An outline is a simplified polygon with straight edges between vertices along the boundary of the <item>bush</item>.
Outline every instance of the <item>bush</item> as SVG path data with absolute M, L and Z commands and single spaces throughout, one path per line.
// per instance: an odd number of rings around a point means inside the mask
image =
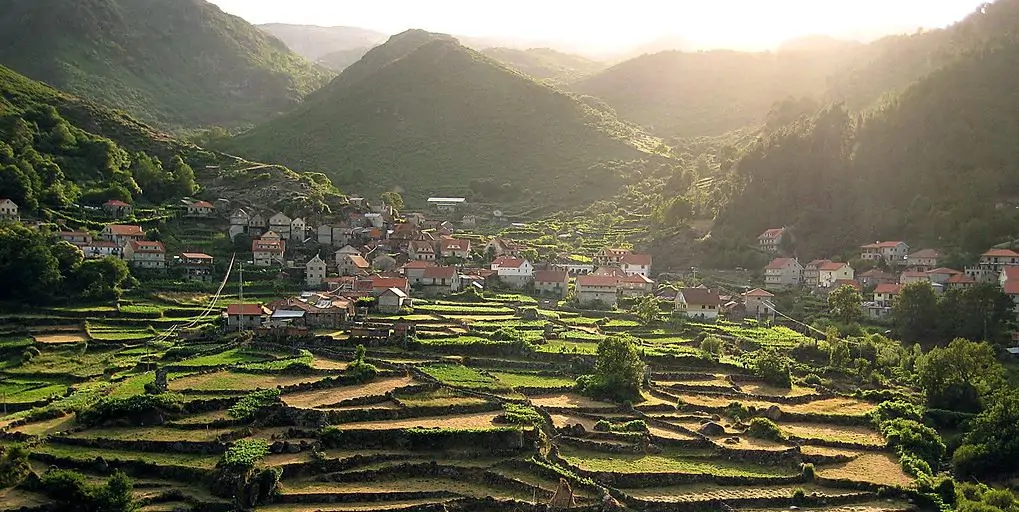
M 272 389 L 255 390 L 242 398 L 227 410 L 227 415 L 232 418 L 242 420 L 247 420 L 253 418 L 258 411 L 276 404 L 279 400 L 280 392 L 278 388 L 270 388 Z
M 504 416 L 510 423 L 527 426 L 540 424 L 543 420 L 542 416 L 530 406 L 511 403 L 508 402 L 503 405 L 504 411 Z
M 646 422 L 642 420 L 633 420 L 622 423 L 613 423 L 607 420 L 602 419 L 597 422 L 594 427 L 594 431 L 605 432 L 634 433 L 639 433 L 648 432 L 648 428 Z
M 22 444 L 13 444 L 5 446 L 0 446 L 0 489 L 13 487 L 19 484 L 28 474 L 31 470 L 28 459 L 28 451 Z
M 883 424 L 888 421 L 895 419 L 905 419 L 920 422 L 922 419 L 922 407 L 906 402 L 897 400 L 895 401 L 885 401 L 880 403 L 870 414 L 872 421 L 877 428 L 881 429 Z
M 56 502 L 60 510 L 70 510 L 116 512 L 129 512 L 139 509 L 131 493 L 133 486 L 131 480 L 122 472 L 116 471 L 105 484 L 90 484 L 84 475 L 71 470 L 54 470 L 46 473 L 40 478 L 39 485 L 41 491 Z
M 267 440 L 259 438 L 253 439 L 241 439 L 235 442 L 223 455 L 218 465 L 223 468 L 240 473 L 244 473 L 254 468 L 260 460 L 269 454 L 269 446 Z
M 748 427 L 745 432 L 746 435 L 760 439 L 770 440 L 774 441 L 781 442 L 786 440 L 786 436 L 777 425 L 771 419 L 760 417 L 755 417 L 750 422 Z
M 811 373 L 807 375 L 803 378 L 804 384 L 815 386 L 819 386 L 823 384 L 823 379 L 815 373 Z
M 806 494 L 804 489 L 798 488 L 793 492 L 792 496 L 792 500 L 794 504 L 801 505 L 805 504 L 807 500 Z
M 518 341 L 523 339 L 523 335 L 515 328 L 511 327 L 502 327 L 497 330 L 488 337 L 495 341 Z
M 604 432 L 608 432 L 612 430 L 612 424 L 607 420 L 602 419 L 597 422 L 594 427 L 594 431 Z
M 915 457 L 926 464 L 926 474 L 930 474 L 931 468 L 937 468 L 946 451 L 946 447 L 940 436 L 934 429 L 913 420 L 899 418 L 885 422 L 882 426 L 882 433 L 885 437 L 888 446 L 895 449 L 903 462 L 903 467 L 916 472 L 925 468 L 911 459 Z
M 154 395 L 150 394 L 137 395 L 122 399 L 104 398 L 89 409 L 77 412 L 77 419 L 79 423 L 92 426 L 116 420 L 131 422 L 144 421 L 147 417 L 161 415 L 166 412 L 183 412 L 183 396 L 176 393 L 163 393 Z
M 718 336 L 706 336 L 700 342 L 699 347 L 702 353 L 707 357 L 713 359 L 718 359 L 722 352 L 723 342 Z
M 378 375 L 378 369 L 372 364 L 365 362 L 366 350 L 363 345 L 358 345 L 355 350 L 355 354 L 354 361 L 349 365 L 344 374 L 354 379 L 358 382 L 367 382 L 372 380 Z
M 806 481 L 814 481 L 816 474 L 814 465 L 811 463 L 805 463 L 801 465 L 801 473 Z
M 755 361 L 755 373 L 767 383 L 773 386 L 786 389 L 791 389 L 792 383 L 788 358 L 773 348 L 769 348 L 759 352 Z

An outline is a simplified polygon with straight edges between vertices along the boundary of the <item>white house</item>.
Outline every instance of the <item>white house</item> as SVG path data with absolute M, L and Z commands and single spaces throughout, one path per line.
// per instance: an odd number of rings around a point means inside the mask
M 346 261 L 347 256 L 362 256 L 361 251 L 354 247 L 350 245 L 346 245 L 334 252 L 334 257 L 337 265 L 338 265 Z
M 743 294 L 746 313 L 747 316 L 759 320 L 773 320 L 775 316 L 773 301 L 775 296 L 771 293 L 759 288 L 747 292 Z
M 306 270 L 306 285 L 312 287 L 318 287 L 323 283 L 326 277 L 327 265 L 325 261 L 321 259 L 317 253 L 313 258 L 308 261 L 305 266 Z
M 160 242 L 156 241 L 147 241 L 131 240 L 124 245 L 123 250 L 123 259 L 130 265 L 136 268 L 153 269 L 166 269 L 166 262 L 165 258 L 166 252 L 164 245 Z
M 886 263 L 896 265 L 904 265 L 908 263 L 909 245 L 902 241 L 886 241 L 884 242 L 877 242 L 861 246 L 861 258 L 865 260 L 884 260 Z
M 4 220 L 19 221 L 20 219 L 18 205 L 8 198 L 0 199 L 0 220 Z
M 676 311 L 684 314 L 690 318 L 697 318 L 705 320 L 717 319 L 721 302 L 719 294 L 715 291 L 707 288 L 683 288 L 678 291 L 676 298 Z
M 619 288 L 618 277 L 614 276 L 590 275 L 583 275 L 577 277 L 575 282 L 578 302 L 582 305 L 601 304 L 611 307 L 617 303 Z
M 413 260 L 424 261 L 436 261 L 436 254 L 434 246 L 431 241 L 423 240 L 411 240 L 408 245 L 408 257 Z
M 284 262 L 285 246 L 285 242 L 280 240 L 273 240 L 259 239 L 252 241 L 252 247 L 253 259 L 255 266 L 260 266 L 264 267 L 276 264 L 281 264 Z
M 188 205 L 188 215 L 190 216 L 207 217 L 213 215 L 217 209 L 212 203 L 205 201 L 197 201 Z
M 818 286 L 825 288 L 832 287 L 836 282 L 844 280 L 850 280 L 854 279 L 854 269 L 844 262 L 828 262 L 821 265 L 819 269 L 818 280 Z
M 140 226 L 134 225 L 123 225 L 111 224 L 104 227 L 100 235 L 107 240 L 113 242 L 122 247 L 130 241 L 135 240 L 141 240 L 144 236 L 144 232 Z
M 784 237 L 786 236 L 786 228 L 773 228 L 767 230 L 758 237 L 759 247 L 763 250 L 770 252 L 777 252 L 779 249 Z
M 269 218 L 269 229 L 279 234 L 284 239 L 290 238 L 291 227 L 292 219 L 280 211 Z
M 939 251 L 932 249 L 924 249 L 910 254 L 907 258 L 907 266 L 916 270 L 929 270 L 937 267 L 940 256 Z
M 303 242 L 307 235 L 307 225 L 305 220 L 299 217 L 292 219 L 290 227 L 290 239 L 296 241 Z
M 800 284 L 803 268 L 795 258 L 776 258 L 765 267 L 765 288 L 773 290 L 789 288 L 797 286 Z
M 439 241 L 440 251 L 440 255 L 444 258 L 448 258 L 452 257 L 466 259 L 470 257 L 471 243 L 468 239 L 443 238 Z
M 652 256 L 648 254 L 635 254 L 631 253 L 621 257 L 619 263 L 623 271 L 628 275 L 640 275 L 644 277 L 650 278 L 652 262 Z
M 1014 266 L 1019 266 L 1019 253 L 1010 249 L 990 249 L 981 255 L 979 262 L 976 266 L 966 268 L 964 273 L 976 282 L 991 283 L 995 282 L 1004 268 Z
M 504 256 L 495 259 L 491 264 L 491 270 L 495 271 L 499 277 L 503 282 L 512 286 L 522 287 L 529 283 L 533 280 L 533 266 L 528 260 L 521 258 L 513 258 Z

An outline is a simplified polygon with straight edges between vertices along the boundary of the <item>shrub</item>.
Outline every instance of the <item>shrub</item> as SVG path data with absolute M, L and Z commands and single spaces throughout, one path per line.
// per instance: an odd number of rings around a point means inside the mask
M 913 404 L 898 400 L 881 402 L 870 414 L 872 421 L 878 429 L 881 429 L 883 424 L 888 421 L 895 419 L 906 419 L 918 422 L 922 420 L 922 408 Z
M 503 405 L 504 411 L 504 417 L 511 423 L 527 426 L 540 424 L 543 420 L 542 416 L 530 406 L 511 403 L 508 402 Z
M 708 358 L 717 359 L 722 353 L 723 342 L 718 336 L 705 336 L 700 342 L 699 347 L 702 353 Z
M 31 470 L 28 459 L 28 451 L 22 444 L 12 444 L 4 447 L 0 447 L 0 489 L 13 487 L 20 483 L 28 474 Z
M 243 397 L 231 407 L 227 410 L 227 415 L 232 418 L 242 420 L 251 419 L 260 410 L 278 403 L 280 392 L 278 388 L 270 388 L 272 389 L 256 390 Z
M 946 447 L 940 436 L 934 429 L 913 420 L 899 418 L 885 422 L 882 426 L 882 433 L 885 437 L 888 446 L 895 449 L 899 453 L 900 457 L 913 456 L 926 463 L 929 475 L 930 468 L 936 468 L 946 452 Z M 924 469 L 918 464 L 909 461 L 909 467 L 915 469 Z
M 770 385 L 781 388 L 791 389 L 792 383 L 788 358 L 773 348 L 769 348 L 759 352 L 755 361 L 755 371 L 757 375 Z
M 815 386 L 819 386 L 823 384 L 823 379 L 815 373 L 811 373 L 807 375 L 803 378 L 804 384 Z
M 811 463 L 805 463 L 801 465 L 801 473 L 806 481 L 813 481 L 816 475 L 815 472 L 815 466 Z
M 800 505 L 806 503 L 807 497 L 804 489 L 799 488 L 794 491 L 792 495 L 792 499 L 793 503 Z
M 732 401 L 725 409 L 726 415 L 733 418 L 736 422 L 750 416 L 750 412 L 746 406 L 740 402 L 736 401 Z
M 39 486 L 43 493 L 58 503 L 59 510 L 74 510 L 116 512 L 127 512 L 139 509 L 131 493 L 134 483 L 123 473 L 117 470 L 105 484 L 92 484 L 80 473 L 68 470 L 53 470 L 40 477 Z
M 353 378 L 359 382 L 367 382 L 375 378 L 378 373 L 378 369 L 372 364 L 365 362 L 366 352 L 365 346 L 360 344 L 356 347 L 354 361 L 348 367 L 344 373 L 346 375 Z
M 745 432 L 746 435 L 757 438 L 781 442 L 786 440 L 786 436 L 777 425 L 771 419 L 760 417 L 755 417 L 750 422 L 748 427 Z
M 269 454 L 269 446 L 267 440 L 259 438 L 253 439 L 241 439 L 235 442 L 223 455 L 218 465 L 223 468 L 233 471 L 241 473 L 247 472 L 255 467 L 259 461 Z
M 160 415 L 165 412 L 181 412 L 183 408 L 183 396 L 176 393 L 164 393 L 160 394 L 143 394 L 120 399 L 110 398 L 104 398 L 89 409 L 77 412 L 77 421 L 86 425 L 97 425 L 116 420 L 122 420 L 133 422 L 151 415 Z
M 612 424 L 607 420 L 602 419 L 597 422 L 594 427 L 594 431 L 604 432 L 608 432 L 612 430 Z
M 518 341 L 523 339 L 523 335 L 515 328 L 511 327 L 502 327 L 497 330 L 488 337 L 495 341 Z

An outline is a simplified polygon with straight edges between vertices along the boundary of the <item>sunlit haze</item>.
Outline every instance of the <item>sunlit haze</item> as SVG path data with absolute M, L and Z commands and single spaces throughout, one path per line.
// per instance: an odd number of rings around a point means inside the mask
M 716 0 L 695 2 L 682 0 L 635 0 L 627 2 L 600 2 L 519 0 L 514 2 L 482 2 L 462 0 L 377 0 L 366 2 L 322 0 L 211 0 L 227 12 L 238 15 L 253 23 L 279 23 L 356 26 L 391 33 L 416 28 L 465 36 L 505 38 L 520 41 L 553 42 L 589 52 L 613 52 L 666 36 L 678 37 L 698 47 L 753 49 L 771 48 L 785 40 L 802 36 L 820 34 L 864 40 L 892 33 L 910 32 L 919 27 L 932 28 L 945 26 L 959 20 L 983 3 L 979 0 L 861 0 L 851 1 L 799 0 Z

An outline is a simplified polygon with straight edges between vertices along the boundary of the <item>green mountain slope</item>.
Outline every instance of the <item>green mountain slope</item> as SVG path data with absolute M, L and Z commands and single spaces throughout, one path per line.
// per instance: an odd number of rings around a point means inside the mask
M 326 27 L 309 25 L 298 25 L 278 23 L 256 25 L 257 27 L 283 41 L 291 50 L 311 61 L 318 61 L 331 53 L 364 48 L 370 48 L 384 42 L 388 36 L 383 33 L 364 28 L 339 26 Z
M 508 48 L 489 48 L 482 51 L 485 55 L 501 62 L 507 66 L 529 75 L 539 80 L 549 80 L 554 83 L 564 84 L 598 72 L 605 68 L 605 64 L 579 56 L 560 52 L 547 48 L 536 48 L 525 50 L 520 50 Z
M 611 193 L 619 173 L 605 162 L 643 158 L 660 142 L 604 112 L 510 70 L 449 38 L 432 36 L 416 31 L 395 36 L 370 52 L 297 109 L 226 142 L 224 150 L 265 160 L 323 170 L 344 184 L 375 190 L 401 188 L 411 200 L 438 194 L 465 194 L 470 190 L 491 189 L 505 197 L 547 205 L 557 201 L 579 202 Z M 407 52 L 408 47 L 430 37 L 431 41 Z
M 361 59 L 371 49 L 368 47 L 360 47 L 350 49 L 334 51 L 320 57 L 315 63 L 336 72 L 340 72 L 344 70 Z
M 688 52 L 668 51 L 629 60 L 573 84 L 570 89 L 601 98 L 614 108 L 621 117 L 644 125 L 660 136 L 671 137 L 687 137 L 722 134 L 760 121 L 774 102 L 782 100 L 789 96 L 817 95 L 824 90 L 826 79 L 836 64 L 830 52 L 745 53 L 729 51 Z
M 0 16 L 0 64 L 66 91 L 124 110 L 143 121 L 173 128 L 252 123 L 293 107 L 307 94 L 322 85 L 331 74 L 289 51 L 283 43 L 203 0 L 7 0 Z
M 330 184 L 324 176 L 301 175 L 280 166 L 268 166 L 205 150 L 162 134 L 124 114 L 58 91 L 0 65 L 0 197 L 12 198 L 28 215 L 42 209 L 63 210 L 73 203 L 96 204 L 111 199 L 154 205 L 199 193 L 204 197 L 233 199 L 247 205 L 252 201 L 284 204 L 294 210 L 317 210 L 336 203 Z
M 875 114 L 860 121 L 840 107 L 828 109 L 811 120 L 804 120 L 761 141 L 741 159 L 731 177 L 741 190 L 719 219 L 719 231 L 748 241 L 769 226 L 794 226 L 798 247 L 806 258 L 832 255 L 871 239 L 906 239 L 916 246 L 931 245 L 972 253 L 1019 235 L 1019 173 L 1019 145 L 1019 74 L 1019 41 L 995 39 L 989 47 L 962 57 L 917 82 Z

